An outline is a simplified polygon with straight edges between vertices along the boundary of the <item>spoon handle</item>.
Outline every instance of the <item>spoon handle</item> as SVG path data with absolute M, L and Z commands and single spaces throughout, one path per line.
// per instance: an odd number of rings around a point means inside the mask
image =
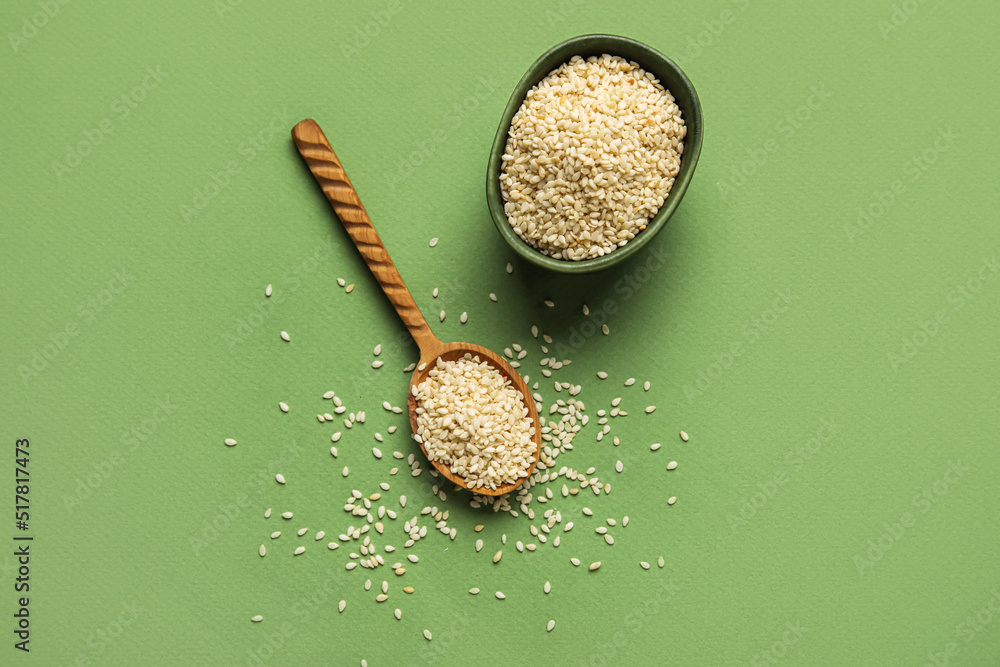
M 374 276 L 419 347 L 423 350 L 438 342 L 431 331 L 424 317 L 416 305 L 376 231 L 358 195 L 326 137 L 316 122 L 311 119 L 304 119 L 292 128 L 292 137 L 300 153 Z

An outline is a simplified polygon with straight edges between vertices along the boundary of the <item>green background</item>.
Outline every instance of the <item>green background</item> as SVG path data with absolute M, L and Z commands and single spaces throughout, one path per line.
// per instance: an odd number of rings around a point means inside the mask
M 2 4 L 0 175 L 0 345 L 5 541 L 13 537 L 14 440 L 31 440 L 31 654 L 13 650 L 14 542 L 0 549 L 0 662 L 7 664 L 255 664 L 310 664 L 383 665 L 522 661 L 526 664 L 997 664 L 1000 660 L 998 277 L 997 7 L 989 3 L 599 2 L 568 0 L 540 11 L 534 3 L 359 2 L 40 3 L 17 0 Z M 348 524 L 340 507 L 353 487 L 371 494 L 391 464 L 371 458 L 372 431 L 400 425 L 382 450 L 414 451 L 403 421 L 378 407 L 383 399 L 402 405 L 414 349 L 295 152 L 287 132 L 305 116 L 323 126 L 421 308 L 450 313 L 435 333 L 499 348 L 519 341 L 530 350 L 525 369 L 537 376 L 538 349 L 527 330 L 533 322 L 564 344 L 562 380 L 582 383 L 590 415 L 619 395 L 632 415 L 614 422 L 619 448 L 585 430 L 563 464 L 597 468 L 614 492 L 551 502 L 578 525 L 560 546 L 488 562 L 501 533 L 527 541 L 527 520 L 472 511 L 459 493 L 432 503 L 428 480 L 400 474 L 387 496 L 450 509 L 455 542 L 431 532 L 404 578 L 418 592 L 404 599 L 392 574 L 390 602 L 378 606 L 360 586 L 367 575 L 343 570 L 347 548 L 334 552 L 292 532 L 303 525 L 335 537 Z M 596 276 L 560 277 L 536 273 L 517 260 L 492 227 L 483 195 L 487 153 L 510 90 L 533 59 L 562 39 L 590 32 L 616 32 L 646 42 L 679 62 L 701 94 L 706 132 L 699 168 L 680 208 L 654 243 L 627 264 Z M 344 435 L 337 462 L 328 454 L 330 428 L 314 419 L 331 387 L 369 421 Z M 609 547 L 591 531 L 602 517 L 632 520 Z M 583 302 L 610 324 L 611 336 L 590 336 Z M 573 556 L 605 563 L 597 574 L 569 566 Z M 471 526 L 482 521 L 488 546 L 477 556 Z M 629 375 L 653 382 L 649 394 L 620 385 Z M 262 518 L 264 508 L 296 511 L 293 522 Z M 381 341 L 386 368 L 371 371 L 371 348 Z M 349 296 L 336 286 L 337 276 L 358 284 Z M 667 567 L 640 570 L 662 553 Z M 293 559 L 296 539 L 311 548 Z

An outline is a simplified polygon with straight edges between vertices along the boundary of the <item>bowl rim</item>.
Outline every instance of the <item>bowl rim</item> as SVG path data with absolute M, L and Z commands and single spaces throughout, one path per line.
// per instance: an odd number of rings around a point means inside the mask
M 701 151 L 703 124 L 700 101 L 693 85 L 681 68 L 668 57 L 642 42 L 618 35 L 595 33 L 570 38 L 552 47 L 534 61 L 516 85 L 506 106 L 490 151 L 486 181 L 487 204 L 497 230 L 519 256 L 533 264 L 562 273 L 587 273 L 607 268 L 624 260 L 644 247 L 664 226 L 679 204 L 693 175 Z M 588 57 L 599 52 L 620 56 L 637 63 L 655 76 L 678 101 L 677 83 L 690 99 L 689 109 L 681 108 L 687 129 L 680 169 L 668 197 L 644 230 L 626 244 L 601 257 L 579 261 L 558 259 L 543 254 L 523 241 L 511 227 L 504 212 L 499 178 L 501 162 L 511 122 L 529 90 L 562 63 L 577 55 Z M 665 82 L 663 72 L 668 72 L 672 81 L 670 85 Z M 623 47 L 630 55 L 616 52 L 615 47 Z

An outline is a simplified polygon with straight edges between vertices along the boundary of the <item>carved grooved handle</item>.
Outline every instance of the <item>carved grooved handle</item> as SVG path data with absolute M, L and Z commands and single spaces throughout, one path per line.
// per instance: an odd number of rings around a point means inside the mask
M 313 119 L 305 119 L 293 127 L 292 136 L 299 151 L 349 235 L 365 260 L 369 268 L 412 336 L 423 352 L 440 343 L 433 334 L 398 272 L 371 221 L 346 173 L 323 132 Z

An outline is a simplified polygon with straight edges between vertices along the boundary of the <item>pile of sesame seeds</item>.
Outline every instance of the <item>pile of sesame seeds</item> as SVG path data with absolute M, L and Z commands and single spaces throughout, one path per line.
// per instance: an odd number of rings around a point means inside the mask
M 377 466 L 389 466 L 387 480 L 366 491 L 352 488 L 344 500 L 345 523 L 330 532 L 338 537 L 327 542 L 325 530 L 311 530 L 307 527 L 268 531 L 270 548 L 262 542 L 257 550 L 258 558 L 273 558 L 282 552 L 294 557 L 310 558 L 308 543 L 326 543 L 322 552 L 343 558 L 344 570 L 373 573 L 387 567 L 392 571 L 373 592 L 371 578 L 365 580 L 364 589 L 378 606 L 393 599 L 392 611 L 396 621 L 401 621 L 406 597 L 417 593 L 414 586 L 405 586 L 407 571 L 421 564 L 420 543 L 440 532 L 447 544 L 455 542 L 460 531 L 448 521 L 454 509 L 429 503 L 418 512 L 405 512 L 408 496 L 391 494 L 394 478 L 406 462 L 412 478 L 428 480 L 429 491 L 443 504 L 467 498 L 470 506 L 525 518 L 525 534 L 513 537 L 514 551 L 507 551 L 507 533 L 500 535 L 499 546 L 485 523 L 477 525 L 475 545 L 465 547 L 480 553 L 491 541 L 493 546 L 484 553 L 484 567 L 518 567 L 518 554 L 552 548 L 573 549 L 576 543 L 586 543 L 588 533 L 611 547 L 630 523 L 629 516 L 600 516 L 588 506 L 574 508 L 575 498 L 589 489 L 596 499 L 608 497 L 613 490 L 607 474 L 599 474 L 596 466 L 563 465 L 559 458 L 573 451 L 574 438 L 589 427 L 598 443 L 608 435 L 616 447 L 621 444 L 611 427 L 618 420 L 628 416 L 624 403 L 651 390 L 651 383 L 647 381 L 638 386 L 635 378 L 624 379 L 625 397 L 614 397 L 607 408 L 597 409 L 596 431 L 581 397 L 585 387 L 554 378 L 572 364 L 572 360 L 555 358 L 548 350 L 554 339 L 533 326 L 530 331 L 541 352 L 541 374 L 552 382 L 550 391 L 526 375 L 541 421 L 542 448 L 536 470 L 515 493 L 498 497 L 461 493 L 430 466 L 425 476 L 420 453 L 411 444 L 407 454 L 405 445 L 389 446 L 388 441 L 399 430 L 395 424 L 371 433 L 372 426 L 349 435 L 346 447 L 340 430 L 329 436 L 356 463 L 364 447 L 356 447 L 357 442 L 369 437 L 393 450 L 390 458 L 377 447 L 371 447 Z M 343 417 L 346 429 L 366 423 L 365 410 L 351 412 L 334 389 L 317 398 L 332 403 L 331 412 L 317 412 L 318 424 L 332 423 Z M 613 558 L 605 557 L 588 563 L 570 552 L 569 566 L 596 573 L 602 566 L 619 566 Z M 511 342 L 503 354 L 518 366 L 528 361 L 529 346 Z M 277 486 L 291 486 L 297 481 L 294 471 L 273 471 Z M 295 541 L 311 536 L 309 541 L 280 549 L 282 533 L 295 533 Z M 382 400 L 383 414 L 405 418 L 404 409 Z M 284 523 L 293 521 L 294 512 L 284 508 L 278 515 Z M 596 374 L 600 381 L 614 380 L 610 374 L 602 370 Z M 492 597 L 499 601 L 508 600 L 504 591 L 495 590 Z M 546 632 L 554 631 L 556 620 L 545 621 Z M 663 555 L 654 560 L 661 570 L 667 565 Z M 346 613 L 347 600 L 340 600 L 338 613 Z M 382 356 L 381 343 L 372 349 L 374 357 Z M 641 570 L 651 570 L 650 561 L 639 561 Z M 672 472 L 679 464 L 671 460 L 664 469 Z M 616 472 L 628 477 L 624 466 L 615 465 Z M 271 520 L 272 508 L 264 510 L 264 521 Z M 234 447 L 237 440 L 226 437 L 224 445 Z M 330 452 L 335 460 L 340 454 L 335 443 Z M 542 594 L 549 595 L 552 584 L 545 582 Z M 662 443 L 652 443 L 649 451 L 659 451 Z M 250 619 L 257 624 L 264 619 L 259 613 Z M 680 441 L 687 442 L 690 436 L 681 430 Z M 431 632 L 425 628 L 422 635 L 431 642 Z M 416 368 L 415 362 L 402 370 L 409 373 Z M 473 587 L 468 592 L 475 597 L 481 590 Z M 573 532 L 578 523 L 590 527 Z M 289 412 L 287 404 L 280 403 L 283 412 Z M 344 465 L 343 478 L 351 471 Z M 400 549 L 409 552 L 400 558 Z M 677 502 L 672 495 L 667 504 Z M 536 523 L 536 510 L 542 515 Z
M 536 452 L 534 440 L 535 427 L 521 393 L 496 369 L 471 354 L 466 354 L 463 358 L 452 361 L 438 359 L 425 381 L 412 387 L 412 394 L 416 398 L 417 432 L 414 439 L 423 445 L 429 459 L 447 465 L 453 474 L 465 478 L 470 489 L 495 489 L 499 486 L 516 483 L 527 476 Z
M 554 258 L 577 261 L 600 257 L 624 245 L 642 231 L 663 204 L 678 174 L 686 129 L 673 97 L 650 72 L 620 57 L 606 54 L 585 59 L 575 56 L 529 90 L 522 105 L 512 119 L 501 167 L 500 181 L 505 214 L 513 230 L 525 243 Z

